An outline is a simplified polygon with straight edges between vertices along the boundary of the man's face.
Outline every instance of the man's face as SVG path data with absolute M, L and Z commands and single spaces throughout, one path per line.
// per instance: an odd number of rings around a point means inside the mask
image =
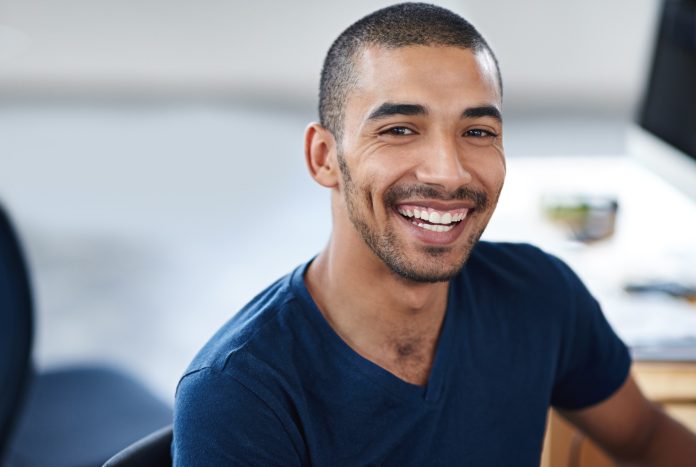
M 369 47 L 357 61 L 358 83 L 346 101 L 343 137 L 339 145 L 339 164 L 342 176 L 342 191 L 347 213 L 352 225 L 376 255 L 395 273 L 408 280 L 419 282 L 448 281 L 461 269 L 492 215 L 504 181 L 505 169 L 500 112 L 501 98 L 493 61 L 489 55 L 454 47 L 410 46 L 396 49 Z

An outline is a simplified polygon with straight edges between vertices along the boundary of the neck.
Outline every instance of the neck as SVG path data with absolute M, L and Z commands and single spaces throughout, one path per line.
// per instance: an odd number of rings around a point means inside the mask
M 446 310 L 448 283 L 416 283 L 397 276 L 378 258 L 372 253 L 362 240 L 337 238 L 335 231 L 330 242 L 309 267 L 305 279 L 309 291 L 328 323 L 346 343 L 361 355 L 395 374 L 402 379 L 417 384 L 425 384 L 430 371 L 440 330 Z

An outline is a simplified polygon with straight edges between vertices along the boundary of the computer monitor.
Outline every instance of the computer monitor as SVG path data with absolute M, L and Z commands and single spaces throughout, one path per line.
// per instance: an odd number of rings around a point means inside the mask
M 696 0 L 664 0 L 649 72 L 637 121 L 638 126 L 629 137 L 629 152 L 680 190 L 696 200 Z

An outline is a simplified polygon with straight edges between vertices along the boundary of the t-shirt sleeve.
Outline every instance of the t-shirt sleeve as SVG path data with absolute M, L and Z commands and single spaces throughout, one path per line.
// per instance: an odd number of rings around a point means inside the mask
M 585 408 L 605 400 L 621 387 L 628 375 L 631 364 L 631 358 L 627 348 L 608 323 L 599 305 L 576 275 L 562 261 L 552 257 L 561 275 L 568 284 L 570 302 L 563 322 L 558 365 L 551 400 L 553 406 L 561 409 L 574 410 Z
M 230 375 L 209 368 L 205 368 L 188 374 L 181 379 L 177 390 L 174 419 L 174 432 L 172 450 L 174 465 L 183 467 L 235 465 L 262 466 L 297 466 L 303 464 L 289 434 L 272 408 L 253 392 Z

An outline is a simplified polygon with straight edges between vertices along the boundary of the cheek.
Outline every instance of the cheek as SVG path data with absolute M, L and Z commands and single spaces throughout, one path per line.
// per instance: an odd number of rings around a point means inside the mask
M 356 171 L 356 176 L 355 183 L 361 190 L 370 192 L 376 195 L 380 195 L 399 180 L 402 176 L 402 172 L 393 159 L 383 158 L 375 158 L 363 163 L 359 171 Z
M 375 177 L 362 170 L 350 170 L 350 181 L 347 181 L 346 186 L 346 194 L 354 205 L 358 205 L 371 210 L 371 206 L 375 191 Z
M 470 187 L 478 190 L 484 192 L 487 196 L 489 204 L 489 210 L 495 209 L 501 192 L 505 177 L 505 164 L 493 156 L 492 158 L 474 165 L 470 165 L 467 169 L 472 176 L 472 181 Z
M 499 151 L 495 151 L 496 153 L 487 155 L 484 161 L 480 166 L 478 171 L 480 179 L 489 191 L 498 193 L 502 187 L 506 174 L 506 166 L 504 156 Z
M 495 171 L 494 177 L 494 181 L 495 185 L 499 187 L 499 190 L 503 186 L 506 175 L 506 167 L 504 161 L 501 161 Z

